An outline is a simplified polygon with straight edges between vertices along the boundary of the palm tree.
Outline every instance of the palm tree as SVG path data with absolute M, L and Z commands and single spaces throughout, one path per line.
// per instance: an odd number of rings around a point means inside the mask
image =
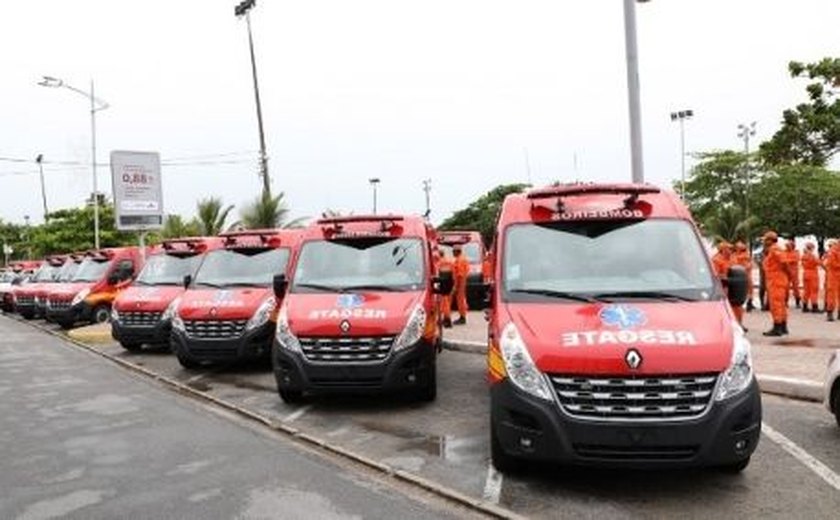
M 287 221 L 289 211 L 283 199 L 284 193 L 280 192 L 275 198 L 267 193 L 263 193 L 252 203 L 242 210 L 240 225 L 246 229 L 296 228 L 301 227 L 306 219 L 302 218 Z
M 750 235 L 750 231 L 755 227 L 758 222 L 757 217 L 751 216 L 743 219 L 743 213 L 741 209 L 733 206 L 719 208 L 717 212 L 706 219 L 703 223 L 703 228 L 706 234 L 717 242 L 722 241 L 733 242 L 744 239 Z
M 230 205 L 223 209 L 223 203 L 220 198 L 210 197 L 198 201 L 197 206 L 197 217 L 200 224 L 201 233 L 206 236 L 212 236 L 217 235 L 225 229 L 225 224 L 230 212 L 233 210 L 234 206 Z

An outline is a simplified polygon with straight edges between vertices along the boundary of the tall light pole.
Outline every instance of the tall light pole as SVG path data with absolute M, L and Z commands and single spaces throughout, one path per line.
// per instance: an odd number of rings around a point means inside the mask
M 270 182 L 268 170 L 267 157 L 260 99 L 253 41 L 250 18 L 250 10 L 255 6 L 256 0 L 244 0 L 235 7 L 235 13 L 236 17 L 240 17 L 244 16 L 246 20 L 254 90 L 257 116 L 260 145 L 260 171 L 263 182 L 263 189 L 266 196 L 270 195 Z
M 43 76 L 42 80 L 37 84 L 46 87 L 57 88 L 61 87 L 65 88 L 90 99 L 91 129 L 91 155 L 93 194 L 94 222 L 94 244 L 97 251 L 100 247 L 99 212 L 98 186 L 96 156 L 96 121 L 95 116 L 97 112 L 108 108 L 110 104 L 94 96 L 94 82 L 91 79 L 89 92 L 74 87 L 57 78 L 49 76 Z
M 380 178 L 370 178 L 369 181 L 372 187 L 373 191 L 373 214 L 376 215 L 377 213 L 377 187 L 380 182 Z
M 44 221 L 46 224 L 48 216 L 48 210 L 43 169 L 42 163 L 43 159 L 43 154 L 39 154 L 36 158 L 36 162 L 39 167 L 40 181 L 42 198 L 44 214 Z
M 682 111 L 672 112 L 670 116 L 672 121 L 679 121 L 680 127 L 681 171 L 681 195 L 684 200 L 685 198 L 685 184 L 686 180 L 685 153 L 685 120 L 693 118 L 693 110 L 680 110 Z
M 428 220 L 430 217 L 431 212 L 430 203 L 430 198 L 431 186 L 432 182 L 431 179 L 424 179 L 422 182 L 423 186 L 423 190 L 425 195 L 425 210 L 424 217 Z
M 749 218 L 750 188 L 751 181 L 750 176 L 750 139 L 756 135 L 756 127 L 757 123 L 754 121 L 749 124 L 739 124 L 737 136 L 743 140 L 744 144 L 744 210 L 744 217 L 745 221 Z M 751 257 L 752 251 L 751 234 L 748 225 L 746 231 L 746 239 Z
M 625 43 L 627 75 L 631 154 L 632 170 L 632 179 L 634 183 L 644 183 L 643 147 L 642 138 L 640 93 L 637 35 L 636 24 L 636 3 L 645 3 L 650 0 L 624 0 Z

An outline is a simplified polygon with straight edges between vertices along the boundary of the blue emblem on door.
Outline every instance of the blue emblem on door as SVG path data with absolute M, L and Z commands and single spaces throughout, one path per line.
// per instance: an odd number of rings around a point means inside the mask
M 365 301 L 363 296 L 359 294 L 343 294 L 338 296 L 337 304 L 336 304 L 338 308 L 346 309 L 357 308 L 362 306 Z
M 644 325 L 647 321 L 646 316 L 642 310 L 628 305 L 610 305 L 601 309 L 599 316 L 603 324 L 607 326 L 623 329 L 632 329 Z

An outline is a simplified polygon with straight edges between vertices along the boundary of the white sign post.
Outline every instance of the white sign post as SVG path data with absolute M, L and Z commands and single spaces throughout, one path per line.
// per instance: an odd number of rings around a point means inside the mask
M 110 155 L 116 225 L 117 229 L 127 231 L 140 231 L 141 254 L 145 257 L 145 232 L 162 229 L 164 221 L 160 159 L 158 152 L 112 151 Z

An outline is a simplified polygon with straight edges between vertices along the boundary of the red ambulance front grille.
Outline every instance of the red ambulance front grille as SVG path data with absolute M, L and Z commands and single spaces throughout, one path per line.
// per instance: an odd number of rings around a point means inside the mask
M 623 377 L 564 375 L 554 375 L 550 377 L 560 405 L 567 414 L 581 418 L 596 420 L 647 420 L 677 420 L 694 418 L 704 414 L 711 403 L 717 379 L 717 374 L 702 374 L 650 377 Z
M 309 338 L 305 337 L 299 338 L 302 350 L 306 358 L 311 361 L 328 363 L 357 362 L 377 362 L 385 360 L 388 356 L 395 338 L 394 336 L 384 336 L 380 337 Z

